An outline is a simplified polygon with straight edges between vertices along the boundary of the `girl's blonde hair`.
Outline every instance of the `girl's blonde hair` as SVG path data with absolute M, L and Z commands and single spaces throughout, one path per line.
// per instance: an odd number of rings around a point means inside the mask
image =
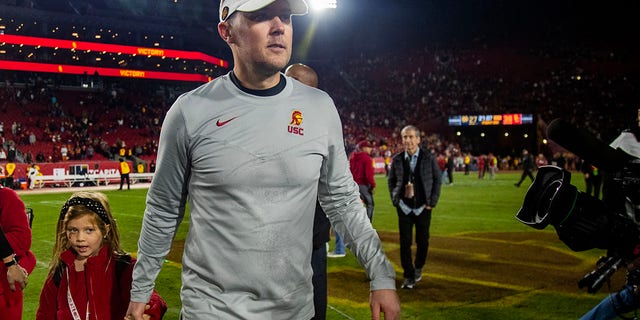
M 59 268 L 64 266 L 60 255 L 71 247 L 66 233 L 66 229 L 69 222 L 75 219 L 85 216 L 89 216 L 93 218 L 94 222 L 104 236 L 103 245 L 106 245 L 113 254 L 117 256 L 122 256 L 127 254 L 120 248 L 119 238 L 119 234 L 116 222 L 111 213 L 107 196 L 100 192 L 91 192 L 81 191 L 75 193 L 66 201 L 61 210 L 56 231 L 56 239 L 50 266 L 49 273 L 51 275 Z

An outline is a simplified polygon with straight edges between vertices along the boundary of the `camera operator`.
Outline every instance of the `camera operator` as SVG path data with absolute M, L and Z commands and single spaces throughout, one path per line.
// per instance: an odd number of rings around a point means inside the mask
M 606 297 L 597 305 L 580 318 L 580 320 L 594 320 L 615 319 L 621 315 L 635 310 L 640 308 L 640 257 L 627 264 L 627 282 L 623 289 Z M 640 131 L 637 127 L 635 130 L 628 130 L 623 132 L 611 143 L 611 147 L 621 149 L 627 153 L 636 157 L 640 158 L 640 143 L 637 139 Z

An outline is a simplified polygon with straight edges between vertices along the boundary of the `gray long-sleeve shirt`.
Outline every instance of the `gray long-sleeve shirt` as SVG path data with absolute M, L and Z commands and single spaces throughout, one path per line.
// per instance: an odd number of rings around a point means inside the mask
M 343 144 L 341 122 L 332 100 L 325 92 L 309 87 L 289 78 L 281 91 L 265 96 L 246 93 L 235 85 L 228 74 L 181 96 L 168 111 L 161 132 L 156 172 L 147 196 L 131 295 L 132 301 L 146 302 L 184 214 L 187 201 L 190 209 L 190 225 L 184 248 L 181 293 L 184 319 L 310 319 L 313 314 L 312 270 L 310 265 L 312 229 L 315 204 L 317 198 L 337 231 L 341 234 L 371 279 L 371 289 L 395 289 L 395 272 L 382 250 L 379 238 L 369 221 L 359 198 L 358 188 L 351 175 Z

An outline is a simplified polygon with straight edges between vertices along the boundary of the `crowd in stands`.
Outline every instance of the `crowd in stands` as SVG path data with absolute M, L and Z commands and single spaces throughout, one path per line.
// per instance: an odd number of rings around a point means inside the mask
M 634 114 L 640 99 L 638 67 L 627 52 L 579 49 L 569 55 L 569 50 L 547 51 L 481 47 L 468 49 L 418 49 L 392 55 L 368 56 L 364 55 L 338 63 L 310 65 L 321 75 L 320 87 L 332 96 L 341 115 L 347 151 L 351 151 L 358 141 L 365 139 L 373 142 L 375 147 L 372 156 L 382 156 L 402 150 L 399 132 L 404 125 L 413 124 L 426 132 L 422 142 L 437 154 L 450 154 L 459 160 L 471 153 L 475 161 L 492 151 L 499 160 L 501 170 L 517 167 L 517 158 L 524 146 L 515 144 L 506 149 L 487 150 L 486 145 L 481 148 L 476 140 L 454 135 L 446 125 L 447 116 L 453 114 L 531 113 L 535 118 L 534 128 L 559 116 L 589 130 L 602 141 L 611 141 L 623 130 L 635 124 Z M 51 83 L 47 74 L 25 74 L 21 80 L 5 74 L 5 83 L 0 88 L 0 108 L 2 145 L 9 155 L 18 149 L 18 161 L 62 161 L 66 159 L 82 159 L 98 156 L 109 160 L 121 154 L 122 149 L 129 155 L 154 157 L 159 131 L 165 113 L 178 94 L 198 85 L 189 83 L 177 90 L 169 88 L 169 84 L 130 79 L 123 84 L 113 79 L 100 91 L 66 91 Z M 544 134 L 540 134 L 532 147 L 549 159 L 558 158 L 557 151 L 540 144 Z
M 157 150 L 157 141 L 162 119 L 168 107 L 165 103 L 169 100 L 155 94 L 139 96 L 134 94 L 139 85 L 146 87 L 145 83 L 127 82 L 129 93 L 122 95 L 122 89 L 114 87 L 108 90 L 96 91 L 67 91 L 50 85 L 43 79 L 44 75 L 34 75 L 18 86 L 7 80 L 0 89 L 0 134 L 2 141 L 2 149 L 7 151 L 7 161 L 28 163 L 91 159 L 114 160 L 118 157 L 129 157 L 136 156 L 143 159 L 153 159 Z

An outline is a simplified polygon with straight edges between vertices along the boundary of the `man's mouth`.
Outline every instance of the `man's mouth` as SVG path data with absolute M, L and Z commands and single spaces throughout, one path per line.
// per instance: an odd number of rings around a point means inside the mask
M 280 44 L 275 43 L 277 44 L 272 44 L 268 45 L 268 48 L 283 49 L 287 48 L 284 45 Z

